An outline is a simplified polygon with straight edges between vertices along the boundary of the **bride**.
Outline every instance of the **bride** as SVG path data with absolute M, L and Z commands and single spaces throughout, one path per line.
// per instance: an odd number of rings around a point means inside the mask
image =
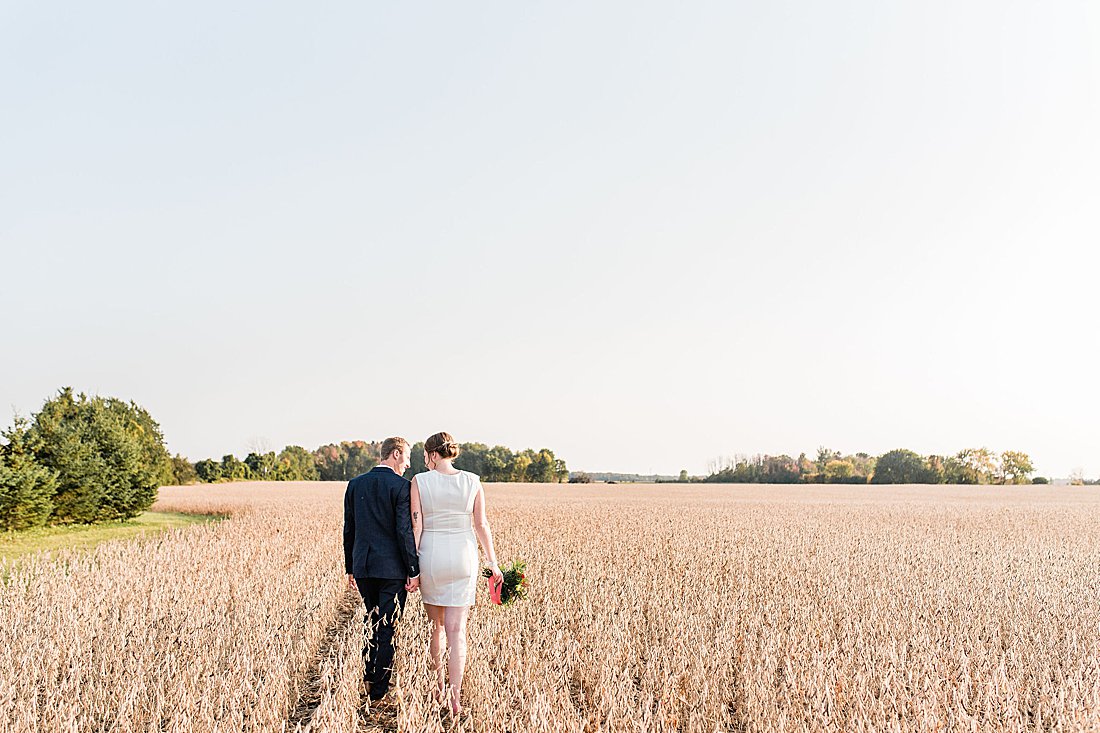
M 489 562 L 493 584 L 502 582 L 486 512 L 484 491 L 478 475 L 453 467 L 453 460 L 459 456 L 459 446 L 448 432 L 439 432 L 425 440 L 424 458 L 428 471 L 416 475 L 411 481 L 410 500 L 413 531 L 420 561 L 420 589 L 426 613 L 432 623 L 429 651 L 433 670 L 437 675 L 436 697 L 439 702 L 449 699 L 452 714 L 461 713 L 460 696 L 466 652 L 466 622 L 470 606 L 474 605 L 479 569 L 476 535 Z M 447 641 L 448 657 L 446 684 L 441 656 L 444 633 Z

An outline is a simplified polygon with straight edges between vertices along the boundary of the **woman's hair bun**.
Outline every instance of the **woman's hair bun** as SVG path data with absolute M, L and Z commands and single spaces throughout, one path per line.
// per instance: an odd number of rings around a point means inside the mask
M 458 444 L 450 434 L 446 432 L 439 432 L 429 437 L 425 442 L 425 451 L 428 453 L 435 453 L 442 459 L 452 459 L 458 457 L 460 453 L 460 448 Z

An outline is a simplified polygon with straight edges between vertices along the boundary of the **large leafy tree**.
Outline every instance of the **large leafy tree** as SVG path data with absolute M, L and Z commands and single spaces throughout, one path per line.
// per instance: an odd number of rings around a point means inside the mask
M 232 454 L 228 454 L 223 457 L 221 462 L 219 479 L 225 481 L 246 481 L 252 478 L 251 472 L 247 464 L 242 461 Z
M 544 448 L 533 454 L 526 470 L 526 480 L 535 483 L 551 483 L 557 481 L 557 467 L 555 463 L 555 457 L 552 451 Z
M 275 479 L 274 475 L 277 467 L 277 458 L 274 452 L 269 451 L 262 453 L 252 452 L 245 458 L 244 462 L 249 470 L 249 478 L 266 481 Z
M 507 447 L 498 445 L 488 450 L 484 457 L 482 479 L 489 482 L 502 482 L 511 480 L 512 466 L 514 458 L 513 452 Z
M 57 485 L 57 472 L 38 464 L 35 458 L 33 440 L 27 435 L 27 423 L 25 419 L 17 417 L 14 426 L 2 434 L 7 442 L 0 447 L 0 530 L 18 530 L 44 525 L 48 520 L 53 509 L 53 498 Z
M 525 482 L 530 480 L 528 470 L 532 463 L 535 457 L 534 451 L 530 449 L 526 449 L 514 455 L 511 466 L 510 481 L 521 482 Z
M 344 467 L 346 463 L 346 451 L 338 444 L 330 444 L 319 447 L 314 453 L 314 457 L 321 481 L 344 480 Z
M 829 449 L 823 446 L 819 446 L 815 463 L 816 470 L 820 474 L 824 474 L 826 467 L 830 461 L 842 459 L 841 452 Z
M 349 480 L 359 475 L 369 471 L 378 464 L 381 445 L 377 443 L 358 440 L 345 443 L 347 451 L 347 460 L 345 466 L 345 479 Z
M 344 441 L 339 444 L 331 444 L 318 448 L 314 453 L 315 460 L 321 480 L 334 481 L 346 481 L 368 471 L 378 464 L 378 457 L 381 445 L 377 443 L 358 440 L 356 441 Z
M 460 454 L 455 462 L 455 466 L 460 469 L 474 473 L 484 478 L 486 474 L 486 461 L 489 451 L 489 447 L 482 443 L 464 443 L 460 445 Z
M 850 481 L 855 474 L 855 466 L 849 461 L 841 459 L 832 459 L 825 465 L 824 474 L 824 479 L 826 483 L 846 483 Z
M 155 500 L 167 454 L 159 428 L 141 407 L 118 399 L 74 394 L 71 388 L 64 388 L 36 414 L 30 433 L 36 445 L 36 459 L 59 475 L 52 518 L 57 523 L 88 522 L 131 518 L 148 508 Z
M 1006 451 L 1001 454 L 999 477 L 1002 483 L 1009 484 L 1026 484 L 1031 483 L 1030 475 L 1035 471 L 1029 455 L 1018 451 Z
M 761 463 L 761 480 L 765 483 L 796 483 L 799 479 L 799 468 L 796 460 L 788 455 L 781 455 L 777 456 L 765 455 Z
M 871 482 L 875 484 L 895 484 L 932 483 L 932 473 L 923 457 L 913 451 L 904 449 L 896 449 L 886 453 L 877 460 Z
M 932 454 L 928 456 L 925 461 L 929 475 L 927 483 L 940 484 L 946 482 L 946 459 L 941 456 Z
M 204 459 L 195 463 L 194 468 L 196 474 L 199 480 L 205 483 L 214 483 L 218 481 L 222 478 L 222 474 L 221 470 L 222 466 L 221 462 L 211 459 Z
M 997 470 L 996 456 L 992 451 L 986 448 L 966 449 L 945 460 L 944 465 L 944 475 L 947 483 L 958 484 L 986 484 L 991 483 Z
M 864 452 L 860 452 L 853 455 L 847 456 L 843 459 L 853 464 L 854 471 L 852 479 L 859 483 L 866 483 L 873 474 L 877 460 L 876 458 Z
M 287 446 L 278 454 L 277 463 L 274 473 L 274 480 L 317 480 L 319 476 L 313 454 L 300 446 Z

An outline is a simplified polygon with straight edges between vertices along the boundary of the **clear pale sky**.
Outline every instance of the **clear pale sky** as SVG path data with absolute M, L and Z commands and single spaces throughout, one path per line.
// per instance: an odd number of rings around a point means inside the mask
M 552 449 L 574 469 L 703 474 L 712 459 L 736 453 L 880 452 L 903 446 L 927 455 L 974 446 L 1030 451 L 1040 474 L 1100 476 L 1097 320 L 1100 225 L 1100 10 L 1093 2 L 840 2 L 271 3 L 4 3 L 0 8 L 0 407 L 31 414 L 60 386 L 136 400 L 160 421 L 171 449 L 195 459 L 247 452 L 259 437 L 274 448 L 450 430 L 459 440 Z

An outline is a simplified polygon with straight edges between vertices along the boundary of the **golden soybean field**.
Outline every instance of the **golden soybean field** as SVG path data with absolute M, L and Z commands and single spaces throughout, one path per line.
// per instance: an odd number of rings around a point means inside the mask
M 367 711 L 360 691 L 363 604 L 344 584 L 341 537 L 343 483 L 251 483 L 162 488 L 156 510 L 230 513 L 230 520 L 4 565 L 0 590 L 0 724 L 4 731 L 682 731 L 1100 731 L 1100 492 L 1086 487 L 1011 487 L 635 486 L 489 485 L 488 505 L 499 556 L 529 561 L 530 599 L 508 609 L 490 606 L 483 586 L 471 616 L 463 716 L 453 721 L 429 700 L 432 679 L 426 662 L 427 624 L 415 593 L 400 628 L 392 703 Z

